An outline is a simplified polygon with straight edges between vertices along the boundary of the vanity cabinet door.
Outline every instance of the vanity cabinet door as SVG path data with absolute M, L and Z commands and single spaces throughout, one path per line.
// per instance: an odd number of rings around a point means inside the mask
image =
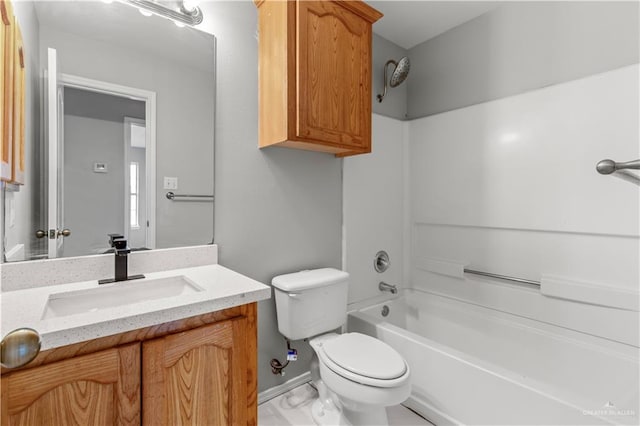
M 94 425 L 98 426 L 111 425 L 140 425 L 140 345 L 136 343 L 126 346 L 106 350 L 24 370 L 8 373 L 2 376 L 2 425 Z
M 247 402 L 251 397 L 247 384 L 248 371 L 253 367 L 247 365 L 247 343 L 250 338 L 247 328 L 247 317 L 238 317 L 210 325 L 152 340 L 143 343 L 143 424 L 151 426 L 164 425 L 244 425 L 254 417 L 247 408 Z

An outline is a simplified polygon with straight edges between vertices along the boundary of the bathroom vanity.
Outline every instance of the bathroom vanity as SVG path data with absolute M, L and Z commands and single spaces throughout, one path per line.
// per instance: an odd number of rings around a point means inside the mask
M 173 423 L 214 424 L 256 424 L 256 304 L 252 303 L 220 311 L 44 351 L 24 369 L 2 373 L 2 396 L 3 416 L 7 416 L 7 424 L 64 424 L 105 425 L 109 424 L 154 425 Z
M 96 280 L 49 285 L 2 292 L 2 336 L 19 327 L 32 327 L 40 333 L 43 347 L 35 359 L 23 367 L 2 370 L 2 425 L 16 424 L 153 425 L 176 423 L 231 425 L 257 423 L 257 367 L 256 302 L 270 297 L 270 288 L 214 263 L 171 270 L 171 262 L 161 267 L 167 252 L 212 251 L 216 246 L 199 248 L 172 249 L 132 255 L 131 270 L 166 269 L 147 273 L 145 279 L 98 286 Z M 111 265 L 111 255 L 33 262 L 35 271 L 39 267 L 68 267 L 71 262 L 97 262 L 95 268 L 100 271 L 103 260 Z M 1 265 L 15 270 L 2 270 L 3 286 L 11 289 L 11 281 L 20 275 L 20 265 Z M 188 257 L 193 264 L 206 257 L 197 254 Z M 136 295 L 147 293 L 145 300 L 138 300 Z M 27 288 L 30 279 L 24 278 Z

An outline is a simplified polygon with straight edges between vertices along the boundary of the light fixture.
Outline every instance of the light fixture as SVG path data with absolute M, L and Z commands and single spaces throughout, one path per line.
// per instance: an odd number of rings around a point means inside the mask
M 198 6 L 197 0 L 184 0 L 175 2 L 176 7 L 170 7 L 154 1 L 148 0 L 122 0 L 123 3 L 139 8 L 141 12 L 146 16 L 153 14 L 172 20 L 178 25 L 178 23 L 193 26 L 200 24 L 204 18 L 201 10 Z

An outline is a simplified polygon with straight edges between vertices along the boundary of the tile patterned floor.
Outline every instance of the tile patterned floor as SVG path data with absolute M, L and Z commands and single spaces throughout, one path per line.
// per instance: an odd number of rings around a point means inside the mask
M 258 409 L 258 426 L 311 426 L 315 424 L 311 416 L 311 405 L 313 401 L 317 396 L 316 390 L 308 384 L 304 384 L 288 392 L 260 405 Z M 405 407 L 398 405 L 399 406 L 388 407 L 387 410 L 390 426 L 432 426 L 432 424 Z

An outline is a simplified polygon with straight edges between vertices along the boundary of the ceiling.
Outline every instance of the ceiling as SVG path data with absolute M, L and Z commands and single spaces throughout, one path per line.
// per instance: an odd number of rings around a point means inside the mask
M 376 22 L 373 27 L 374 33 L 404 48 L 409 49 L 450 29 L 469 21 L 499 6 L 501 2 L 493 1 L 398 1 L 389 0 L 385 1 L 367 1 L 367 3 L 384 14 L 383 18 Z

